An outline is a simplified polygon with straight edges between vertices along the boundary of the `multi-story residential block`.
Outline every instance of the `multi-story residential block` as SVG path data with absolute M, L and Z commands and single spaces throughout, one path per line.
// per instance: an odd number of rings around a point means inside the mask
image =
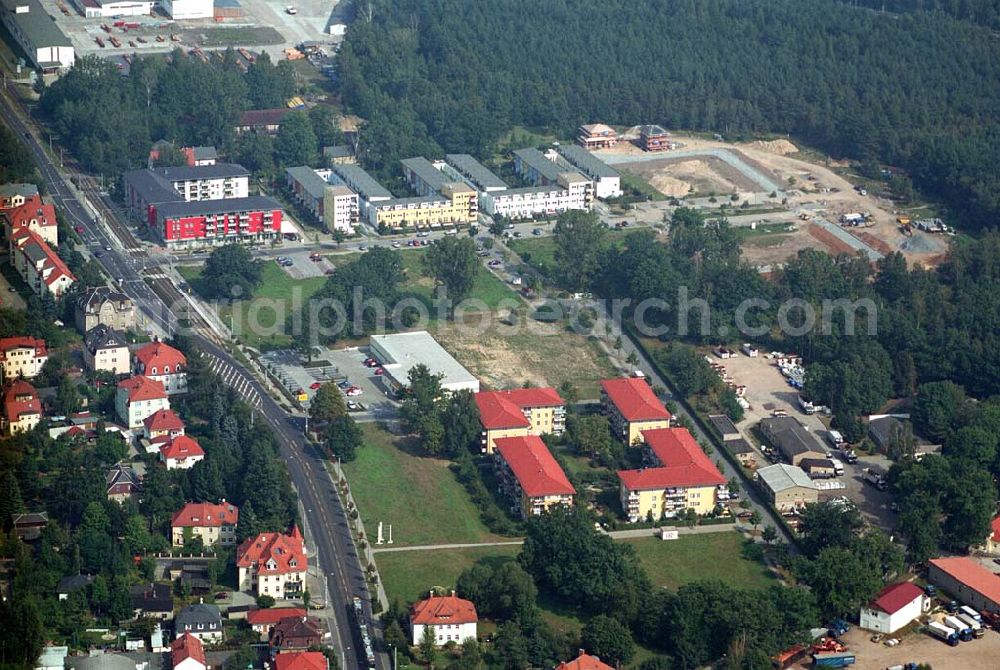
M 541 514 L 556 506 L 571 506 L 576 492 L 563 471 L 540 438 L 534 435 L 520 436 L 495 439 L 495 462 L 501 487 L 512 499 L 514 507 L 524 519 Z
M 118 463 L 106 472 L 106 493 L 108 500 L 121 503 L 130 498 L 141 489 L 141 478 L 135 470 L 126 464 Z
M 30 431 L 36 427 L 42 418 L 41 403 L 37 392 L 34 387 L 22 379 L 12 379 L 3 386 L 0 398 L 3 408 L 2 422 L 0 426 L 4 435 L 14 435 Z
M 118 383 L 116 397 L 116 413 L 129 429 L 136 429 L 142 427 L 145 419 L 158 411 L 170 408 L 169 400 L 162 383 L 141 375 L 137 375 Z
M 143 436 L 151 442 L 166 442 L 179 435 L 184 435 L 185 429 L 183 421 L 170 409 L 161 409 L 148 416 L 143 422 Z
M 177 249 L 237 243 L 261 244 L 277 238 L 281 234 L 283 210 L 280 204 L 272 198 L 263 196 L 249 196 L 249 197 L 197 202 L 167 202 L 155 207 L 154 231 L 168 248 Z
M 161 203 L 183 201 L 187 202 L 239 198 L 246 198 L 249 194 L 249 170 L 238 164 L 217 163 L 212 165 L 165 167 L 130 171 L 123 174 L 125 201 L 129 211 L 145 222 L 151 223 L 155 220 L 149 208 Z
M 223 500 L 220 504 L 204 503 L 188 503 L 173 515 L 171 522 L 173 546 L 184 546 L 187 537 L 200 537 L 206 547 L 217 545 L 224 546 L 232 546 L 236 544 L 236 530 L 238 522 L 239 510 L 236 506 Z
M 575 145 L 563 145 L 558 148 L 558 153 L 561 158 L 560 163 L 578 169 L 586 176 L 593 180 L 595 189 L 595 196 L 600 199 L 612 198 L 622 196 L 620 173 L 596 156 L 585 149 Z
M 54 19 L 44 10 L 39 0 L 5 0 L 0 6 L 0 20 L 28 58 L 32 66 L 48 73 L 70 68 L 75 63 L 75 52 L 70 40 L 57 25 Z
M 536 186 L 549 186 L 558 185 L 570 191 L 572 196 L 576 196 L 579 201 L 579 206 L 573 209 L 591 209 L 594 193 L 594 186 L 592 181 L 575 169 L 558 163 L 558 152 L 550 150 L 544 154 L 533 148 L 527 148 L 514 151 L 514 168 L 522 177 Z
M 10 256 L 14 268 L 37 295 L 43 297 L 50 295 L 55 298 L 59 298 L 67 292 L 76 279 L 65 263 L 49 245 L 34 231 L 29 228 L 22 228 L 13 232 L 9 239 Z
M 446 163 L 438 168 L 454 180 L 463 180 L 478 191 L 480 195 L 487 193 L 503 191 L 509 188 L 503 180 L 469 154 L 447 154 Z
M 196 636 L 189 633 L 181 633 L 171 645 L 170 661 L 172 670 L 205 670 L 208 666 L 202 642 Z
M 196 440 L 186 435 L 180 435 L 169 439 L 159 447 L 160 459 L 165 465 L 168 470 L 177 469 L 189 469 L 205 458 L 205 452 Z
M 23 183 L 7 183 L 5 184 L 0 184 L 0 215 L 5 215 L 12 210 L 16 209 L 22 205 L 28 200 L 38 196 L 39 192 L 37 186 L 33 184 Z
M 74 312 L 74 317 L 77 328 L 81 333 L 85 334 L 99 325 L 105 325 L 117 331 L 127 332 L 136 328 L 136 319 L 135 306 L 131 299 L 125 294 L 105 286 L 86 288 L 80 295 L 77 300 Z
M 174 625 L 176 635 L 188 634 L 196 638 L 202 643 L 215 644 L 221 643 L 224 638 L 224 633 L 221 613 L 217 605 L 200 602 L 186 606 L 175 616 Z
M 135 354 L 135 371 L 163 384 L 164 390 L 170 395 L 187 392 L 187 364 L 186 357 L 178 350 L 160 341 L 155 341 L 140 348 Z
M 307 559 L 302 536 L 297 526 L 294 526 L 289 534 L 275 533 L 262 533 L 253 538 L 246 539 L 237 549 L 236 557 L 237 563 L 239 589 L 261 595 L 268 595 L 278 600 L 300 596 L 305 588 L 305 576 L 307 568 Z
M 105 371 L 117 375 L 127 375 L 131 368 L 129 351 L 124 335 L 105 325 L 98 325 L 87 333 L 84 339 L 83 359 L 87 368 L 93 371 Z
M 615 378 L 601 381 L 601 397 L 603 406 L 611 424 L 613 434 L 624 442 L 628 446 L 643 441 L 643 431 L 670 427 L 671 415 L 656 396 L 646 381 L 640 378 Z
M 599 124 L 589 124 L 580 126 L 577 132 L 576 140 L 579 145 L 588 150 L 608 148 L 614 147 L 618 141 L 618 134 L 614 129 L 607 125 L 598 123 Z
M 480 420 L 483 430 L 481 438 L 482 452 L 492 455 L 494 448 L 494 440 L 498 438 L 529 435 L 561 434 L 565 426 L 565 402 L 553 388 L 526 388 L 503 391 L 483 391 L 475 394 L 475 401 L 479 410 Z
M 685 427 L 647 430 L 642 434 L 657 466 L 635 470 L 619 471 L 621 505 L 631 523 L 649 518 L 655 520 L 674 518 L 690 509 L 700 516 L 712 512 L 716 506 L 718 489 L 726 486 L 727 480 L 709 458 Z
M 449 642 L 461 643 L 467 639 L 477 639 L 478 615 L 475 606 L 471 601 L 457 597 L 453 590 L 449 596 L 437 596 L 432 592 L 429 597 L 416 603 L 412 606 L 409 618 L 412 644 L 417 647 L 423 639 L 425 628 L 429 627 L 438 646 L 443 646 Z
M 32 379 L 40 373 L 48 359 L 46 344 L 44 340 L 28 336 L 0 338 L 0 382 L 20 378 Z
M 352 235 L 360 217 L 359 200 L 358 195 L 353 191 L 331 170 L 316 170 L 306 166 L 286 168 L 286 183 L 296 199 L 329 231 L 339 230 Z
M 668 132 L 659 125 L 642 125 L 639 130 L 640 134 L 638 143 L 639 147 L 646 151 L 652 152 L 669 150 L 673 147 L 673 143 Z
M 393 199 L 392 194 L 380 184 L 363 169 L 356 165 L 344 164 L 333 165 L 333 173 L 348 187 L 359 196 L 360 219 L 367 221 L 371 219 L 371 208 L 379 204 Z
M 58 246 L 58 227 L 54 205 L 43 202 L 37 193 L 28 197 L 20 197 L 16 196 L 10 200 L 21 203 L 14 207 L 0 209 L 4 225 L 5 236 L 10 239 L 15 231 L 26 229 L 33 231 L 50 246 Z

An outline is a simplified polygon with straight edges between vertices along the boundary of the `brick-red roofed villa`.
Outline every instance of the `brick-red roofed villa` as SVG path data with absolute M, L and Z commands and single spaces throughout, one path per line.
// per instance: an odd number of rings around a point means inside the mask
M 437 596 L 432 593 L 429 597 L 412 605 L 410 616 L 411 638 L 413 646 L 419 645 L 423 637 L 425 628 L 430 627 L 437 645 L 444 645 L 451 641 L 459 643 L 469 638 L 477 639 L 478 616 L 475 606 L 471 601 L 457 597 L 453 590 L 449 596 Z
M 920 587 L 911 582 L 903 582 L 888 585 L 866 606 L 861 607 L 859 619 L 861 628 L 887 634 L 893 633 L 911 622 L 930 609 L 930 601 Z
M 0 403 L 2 403 L 2 416 L 0 422 L 0 429 L 4 435 L 13 435 L 30 431 L 40 422 L 42 415 L 41 403 L 36 389 L 30 384 L 22 379 L 14 379 L 7 382 L 0 393 Z
M 172 438 L 160 447 L 160 458 L 165 464 L 168 470 L 173 469 L 188 469 L 205 458 L 205 452 L 197 441 L 186 435 L 179 435 Z
M 643 431 L 669 427 L 672 416 L 656 396 L 645 379 L 632 377 L 601 380 L 601 399 L 615 435 L 629 446 L 641 442 Z
M 146 438 L 150 440 L 161 437 L 172 438 L 180 435 L 184 435 L 185 427 L 183 421 L 171 409 L 162 409 L 152 414 L 143 421 L 143 433 Z
M 322 652 L 310 651 L 304 652 L 288 652 L 280 653 L 275 656 L 275 670 L 328 670 L 329 667 L 327 659 Z
M 162 383 L 168 395 L 186 392 L 187 388 L 186 358 L 183 353 L 173 347 L 162 342 L 157 341 L 145 345 L 136 352 L 136 372 Z
M 565 402 L 555 389 L 546 387 L 518 389 L 499 391 L 483 391 L 475 394 L 475 401 L 479 410 L 480 420 L 483 430 L 481 438 L 481 447 L 483 452 L 489 454 L 494 452 L 496 438 L 528 435 L 561 434 L 565 426 Z
M 590 655 L 581 649 L 577 658 L 569 661 L 562 662 L 555 667 L 554 670 L 615 670 L 614 667 L 602 662 L 597 656 Z
M 512 499 L 513 507 L 525 518 L 542 513 L 557 505 L 571 506 L 576 491 L 544 443 L 537 435 L 501 438 L 496 440 L 495 462 L 501 486 Z
M 171 643 L 171 665 L 174 670 L 205 670 L 207 666 L 206 658 L 202 642 L 197 637 L 185 632 Z
M 247 538 L 237 549 L 236 557 L 239 576 L 239 586 L 241 590 L 254 592 L 257 596 L 268 595 L 278 600 L 299 596 L 303 592 L 307 561 L 303 538 L 297 526 L 293 526 L 290 533 L 262 533 L 253 538 Z
M 21 377 L 28 379 L 33 378 L 39 374 L 48 359 L 46 344 L 45 340 L 29 336 L 0 338 L 0 381 L 6 381 Z
M 171 522 L 173 546 L 184 546 L 187 539 L 199 536 L 206 547 L 218 544 L 222 546 L 231 546 L 236 544 L 236 530 L 240 510 L 235 505 L 223 501 L 219 504 L 207 503 L 188 503 L 173 515 Z
M 716 506 L 718 488 L 726 486 L 727 480 L 718 469 L 685 427 L 644 430 L 643 436 L 651 456 L 659 466 L 633 470 L 618 471 L 622 507 L 631 522 L 648 519 L 674 518 L 689 509 L 700 515 L 709 514 Z
M 268 635 L 271 629 L 281 620 L 290 617 L 304 617 L 308 614 L 305 609 L 292 607 L 288 608 L 281 608 L 273 607 L 250 610 L 247 614 L 247 622 L 254 631 L 264 636 Z
M 170 405 L 169 400 L 162 383 L 141 375 L 136 375 L 118 383 L 115 401 L 116 411 L 120 419 L 131 429 L 141 429 L 145 419 L 160 410 L 169 409 Z

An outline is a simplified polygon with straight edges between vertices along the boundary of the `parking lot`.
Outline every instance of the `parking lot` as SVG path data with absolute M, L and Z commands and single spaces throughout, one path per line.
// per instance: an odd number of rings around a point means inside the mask
M 859 670 L 881 670 L 894 665 L 912 662 L 929 664 L 936 670 L 966 670 L 997 667 L 996 659 L 1000 658 L 1000 634 L 989 629 L 983 638 L 961 643 L 953 648 L 943 642 L 924 633 L 910 632 L 903 634 L 897 633 L 892 636 L 900 640 L 900 645 L 890 647 L 881 642 L 871 642 L 871 632 L 854 627 L 840 639 L 856 654 L 857 662 L 852 668 Z
M 806 427 L 834 457 L 840 456 L 832 447 L 828 439 L 827 417 L 820 413 L 806 414 L 799 407 L 797 389 L 793 388 L 781 373 L 774 360 L 765 357 L 764 351 L 752 358 L 739 351 L 734 357 L 722 360 L 713 355 L 712 361 L 723 366 L 736 384 L 746 386 L 745 398 L 751 404 L 738 426 L 745 436 L 750 436 L 754 427 L 762 419 L 772 416 L 774 411 L 783 411 Z M 895 525 L 895 516 L 890 509 L 891 497 L 888 492 L 879 490 L 864 480 L 862 474 L 865 467 L 874 467 L 887 472 L 892 462 L 882 455 L 859 454 L 857 464 L 845 463 L 845 474 L 832 480 L 820 480 L 820 486 L 843 486 L 821 491 L 820 501 L 844 496 L 854 501 L 867 521 L 890 531 Z M 758 455 L 757 462 L 766 466 L 769 461 L 762 455 Z
M 308 249 L 299 249 L 301 250 L 290 251 L 283 255 L 275 258 L 279 265 L 289 276 L 295 279 L 302 279 L 314 277 L 321 277 L 332 272 L 335 266 L 328 258 Z

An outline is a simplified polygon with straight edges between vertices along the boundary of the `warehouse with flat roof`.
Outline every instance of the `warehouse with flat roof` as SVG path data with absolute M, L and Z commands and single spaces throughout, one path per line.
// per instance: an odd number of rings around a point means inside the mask
M 70 40 L 57 25 L 53 17 L 46 12 L 38 0 L 2 0 L 0 7 L 0 18 L 5 27 L 28 57 L 33 67 L 51 72 L 72 67 L 75 61 L 75 52 Z
M 479 380 L 459 363 L 426 331 L 371 336 L 370 345 L 372 353 L 381 365 L 389 382 L 396 391 L 408 386 L 408 376 L 411 369 L 421 364 L 425 365 L 433 375 L 441 375 L 441 387 L 447 391 L 470 390 L 477 393 L 480 389 Z

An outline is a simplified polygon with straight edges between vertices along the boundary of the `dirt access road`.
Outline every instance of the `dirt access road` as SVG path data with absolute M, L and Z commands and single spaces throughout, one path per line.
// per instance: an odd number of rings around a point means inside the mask
M 937 670 L 984 670 L 998 667 L 1000 656 L 1000 634 L 989 629 L 983 638 L 961 643 L 956 647 L 951 647 L 937 639 L 922 633 L 911 632 L 903 635 L 894 634 L 902 642 L 894 647 L 888 647 L 881 643 L 871 643 L 871 632 L 854 627 L 843 638 L 849 649 L 857 655 L 857 663 L 851 667 L 855 670 L 882 670 L 890 666 L 910 662 L 925 663 Z M 808 664 L 796 667 L 808 668 Z

